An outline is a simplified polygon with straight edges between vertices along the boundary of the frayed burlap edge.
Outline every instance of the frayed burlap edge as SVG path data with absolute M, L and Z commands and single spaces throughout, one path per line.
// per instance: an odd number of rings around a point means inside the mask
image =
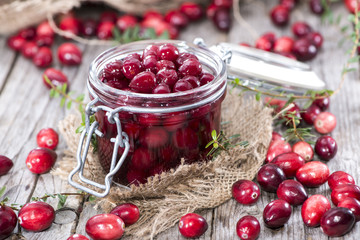
M 141 216 L 137 223 L 126 228 L 126 235 L 131 239 L 151 239 L 158 234 L 174 226 L 181 216 L 187 213 L 217 207 L 231 198 L 231 187 L 234 182 L 240 179 L 252 179 L 263 162 L 271 138 L 272 126 L 271 109 L 263 107 L 261 103 L 251 99 L 244 100 L 234 94 L 228 94 L 222 106 L 222 112 L 223 130 L 228 137 L 234 134 L 240 134 L 242 140 L 246 140 L 250 143 L 246 148 L 238 147 L 232 149 L 227 153 L 223 153 L 211 162 L 190 165 L 182 164 L 176 169 L 149 178 L 147 183 L 139 186 L 131 185 L 131 191 L 127 191 L 114 185 L 109 195 L 105 198 L 99 200 L 97 205 L 107 212 L 120 203 L 129 202 L 136 204 L 140 208 Z M 59 130 L 67 142 L 68 146 L 63 159 L 59 162 L 58 167 L 52 173 L 66 179 L 67 175 L 77 165 L 75 157 L 79 136 L 74 133 L 80 119 L 74 115 L 70 115 L 59 123 Z M 97 180 L 105 176 L 94 154 L 89 154 L 88 163 L 85 168 L 86 176 L 93 180 Z

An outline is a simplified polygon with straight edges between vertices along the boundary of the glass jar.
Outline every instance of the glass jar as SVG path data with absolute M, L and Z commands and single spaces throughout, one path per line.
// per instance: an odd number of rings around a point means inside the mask
M 90 94 L 90 99 L 97 99 L 95 106 L 99 107 L 95 114 L 95 118 L 98 123 L 98 130 L 103 134 L 97 134 L 97 151 L 101 165 L 107 173 L 111 168 L 114 151 L 114 140 L 117 136 L 119 131 L 117 124 L 109 120 L 109 110 L 119 109 L 117 115 L 121 123 L 121 130 L 127 134 L 130 147 L 126 157 L 122 163 L 119 171 L 114 175 L 113 180 L 123 185 L 144 183 L 148 177 L 176 167 L 180 164 L 182 158 L 188 163 L 206 160 L 209 149 L 204 148 L 211 140 L 211 134 L 212 130 L 220 131 L 221 104 L 226 95 L 226 65 L 218 55 L 206 48 L 181 41 L 166 40 L 156 41 L 152 40 L 131 43 L 110 49 L 98 56 L 92 63 L 87 83 Z M 160 45 L 166 43 L 170 43 L 177 47 L 180 52 L 188 52 L 197 56 L 203 67 L 204 71 L 211 73 L 215 77 L 213 81 L 203 86 L 187 91 L 168 94 L 145 94 L 115 89 L 101 82 L 99 77 L 106 64 L 117 59 L 124 59 L 128 54 L 140 53 L 149 45 Z M 124 152 L 124 147 L 119 147 L 117 151 L 117 161 Z

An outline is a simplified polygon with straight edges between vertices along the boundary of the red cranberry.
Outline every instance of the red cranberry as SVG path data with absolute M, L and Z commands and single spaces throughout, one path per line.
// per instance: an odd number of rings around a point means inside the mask
M 242 204 L 247 205 L 254 204 L 259 199 L 260 195 L 260 190 L 257 184 L 249 180 L 239 180 L 233 184 L 232 189 L 232 195 L 236 201 Z
M 265 161 L 268 162 L 272 162 L 274 158 L 281 154 L 291 152 L 291 146 L 288 142 L 281 140 L 277 140 L 279 141 L 271 141 L 268 149 Z
M 311 32 L 312 32 L 312 29 L 307 23 L 303 22 L 302 22 L 298 21 L 300 22 L 295 22 L 292 26 L 292 30 L 293 34 L 299 38 L 305 37 L 305 36 Z
M 332 137 L 328 136 L 323 136 L 318 138 L 315 144 L 315 151 L 319 158 L 323 160 L 328 161 L 334 157 L 336 155 L 337 151 L 337 144 L 335 140 Z
M 313 159 L 314 153 L 312 148 L 310 144 L 304 141 L 300 141 L 296 143 L 295 143 L 292 148 L 292 151 L 296 153 L 302 157 L 305 161 L 306 162 L 310 161 Z
M 49 37 L 53 38 L 55 33 L 54 32 L 48 21 L 44 21 L 37 26 L 36 31 L 36 36 L 39 37 Z
M 67 237 L 67 240 L 89 240 L 86 236 L 79 234 L 75 234 L 71 235 L 68 239 Z
M 321 48 L 321 47 L 323 43 L 323 39 L 322 35 L 318 32 L 312 32 L 307 35 L 306 36 L 307 39 L 315 45 L 318 49 Z
M 286 7 L 282 5 L 278 5 L 271 9 L 270 16 L 273 23 L 278 26 L 284 26 L 288 24 L 289 20 L 289 9 Z
M 194 149 L 198 147 L 198 137 L 195 131 L 192 129 L 188 127 L 186 128 L 178 129 L 173 136 L 173 141 L 176 147 L 182 149 L 189 150 Z
M 305 165 L 305 160 L 299 155 L 295 153 L 292 152 L 288 153 L 284 153 L 280 155 L 279 155 L 271 162 L 279 166 L 284 172 L 287 178 L 290 178 L 295 177 L 297 170 L 301 167 Z
M 81 63 L 82 59 L 82 53 L 81 51 L 75 44 L 71 43 L 64 43 L 60 45 L 57 52 L 58 58 L 60 62 L 61 63 L 65 65 L 78 65 Z
M 128 60 L 124 61 L 122 68 L 122 72 L 126 78 L 130 80 L 134 78 L 137 74 L 141 73 L 143 69 L 143 67 L 140 61 L 136 59 L 131 59 L 133 60 Z
M 131 161 L 131 166 L 136 169 L 139 170 L 144 171 L 149 169 L 154 165 L 155 161 L 154 157 L 152 153 L 149 149 L 142 147 L 143 148 L 139 148 L 134 151 Z
M 7 45 L 12 49 L 16 51 L 21 51 L 21 50 L 23 46 L 26 42 L 26 40 L 25 39 L 21 37 L 16 35 L 17 36 L 11 36 L 7 41 Z
M 201 19 L 204 13 L 202 8 L 199 4 L 191 2 L 184 2 L 180 7 L 180 11 L 188 17 L 188 19 L 195 21 Z
M 322 195 L 314 195 L 312 196 L 311 196 L 306 200 L 302 206 L 301 210 L 301 214 L 304 224 L 309 227 L 316 227 L 320 225 L 320 221 L 325 212 L 329 210 L 331 207 L 330 203 L 328 199 Z
M 178 225 L 180 233 L 185 237 L 188 238 L 195 238 L 199 237 L 205 233 L 208 228 L 208 225 L 205 219 L 201 216 L 195 213 L 189 213 L 183 216 L 182 216 L 180 220 Z
M 167 69 L 176 70 L 175 64 L 171 61 L 167 60 L 161 60 L 156 62 L 156 67 L 157 71 L 164 70 L 162 69 Z
M 245 42 L 242 42 L 238 44 L 241 46 L 247 47 L 251 47 L 251 45 L 250 44 Z
M 144 20 L 145 19 L 150 18 L 157 18 L 161 20 L 162 18 L 163 20 L 163 18 L 162 14 L 155 10 L 150 10 L 146 11 L 143 15 Z
M 161 69 L 156 75 L 156 79 L 160 82 L 164 83 L 170 87 L 171 88 L 173 87 L 178 80 L 178 75 L 176 71 L 177 70 L 169 69 Z
M 171 93 L 171 89 L 170 88 L 167 84 L 163 83 L 160 83 L 158 86 L 153 89 L 152 93 L 155 94 L 166 94 Z
M 282 137 L 282 135 L 277 132 L 273 131 L 272 133 L 272 137 L 271 141 L 277 141 L 278 140 L 285 141 L 285 139 L 286 138 Z
M 346 234 L 347 233 L 352 229 L 355 224 L 355 217 L 353 213 L 348 209 L 346 208 L 336 207 L 329 210 L 325 213 L 321 219 L 321 229 L 327 236 L 334 237 L 339 237 Z
M 320 98 L 313 101 L 313 105 L 316 105 L 317 106 L 323 111 L 327 110 L 330 104 L 330 98 L 328 97 L 324 97 L 326 98 Z
M 13 166 L 13 164 L 12 160 L 5 156 L 1 155 L 0 156 L 0 176 L 7 174 Z
M 296 40 L 293 46 L 292 52 L 296 57 L 298 60 L 302 61 L 306 61 L 311 60 L 317 55 L 317 51 L 318 51 L 316 47 L 312 42 L 305 38 L 301 38 L 301 39 Z
M 53 37 L 45 36 L 37 36 L 35 39 L 36 45 L 39 47 L 48 47 L 52 46 L 54 39 Z
M 81 34 L 87 37 L 91 37 L 96 35 L 97 23 L 95 20 L 91 19 L 84 19 L 81 26 Z
M 41 129 L 37 135 L 37 143 L 39 147 L 48 148 L 53 150 L 57 147 L 58 141 L 58 135 L 56 131 L 54 129 L 50 128 L 44 128 L 46 129 Z
M 153 127 L 151 128 L 145 129 L 142 131 L 141 132 L 139 137 L 140 143 L 142 146 L 152 148 L 159 148 L 165 145 L 168 141 L 169 137 L 167 131 L 160 127 Z
M 9 207 L 4 205 L 0 205 L 0 239 L 4 239 L 8 237 L 12 232 L 16 226 L 17 222 L 17 217 L 14 211 Z
M 32 58 L 34 64 L 38 67 L 47 67 L 50 65 L 51 65 L 53 59 L 52 58 L 52 53 L 50 48 L 46 47 L 40 47 L 38 51 L 34 56 L 33 59 Z
M 25 39 L 26 40 L 30 41 L 34 39 L 36 35 L 36 29 L 33 27 L 30 27 L 23 29 L 19 31 L 18 36 L 19 36 Z
M 117 27 L 122 31 L 124 31 L 129 28 L 134 27 L 136 26 L 138 22 L 137 18 L 131 15 L 124 15 L 120 17 L 119 17 L 116 22 Z
M 100 22 L 97 28 L 97 32 L 96 34 L 99 39 L 104 40 L 112 39 L 113 37 L 113 29 L 115 26 L 116 25 L 112 22 Z
M 23 46 L 21 50 L 22 55 L 26 58 L 30 58 L 30 59 L 34 57 L 38 50 L 39 49 L 36 43 L 32 41 L 28 42 L 26 42 Z
M 322 134 L 327 134 L 333 131 L 336 126 L 336 117 L 332 114 L 328 112 L 321 112 L 316 118 L 314 122 L 314 124 L 316 131 Z
M 272 51 L 273 49 L 274 42 L 263 36 L 262 36 L 256 40 L 255 47 L 262 50 L 267 51 Z
M 142 72 L 138 74 L 130 81 L 129 87 L 133 90 L 140 93 L 152 93 L 153 89 L 156 87 L 157 83 L 155 74 L 151 72 Z
M 147 182 L 147 174 L 144 172 L 136 170 L 129 170 L 127 174 L 127 182 L 128 180 L 129 184 L 133 184 L 138 186 L 139 184 L 143 184 Z
M 152 71 L 150 72 L 156 73 L 157 71 L 156 65 L 157 63 L 157 56 L 155 55 L 149 55 L 144 58 L 143 57 L 142 63 L 144 67 L 147 71 Z
M 57 156 L 57 155 L 53 150 L 46 148 L 40 148 L 40 147 L 31 151 L 27 157 L 26 161 L 26 165 L 30 171 L 36 174 L 42 174 L 48 172 L 54 164 L 56 160 Z
M 331 199 L 335 206 L 336 205 L 337 206 L 339 202 L 343 201 L 345 198 L 350 197 L 354 198 L 360 201 L 360 187 L 356 185 L 352 184 L 343 184 L 337 186 L 333 189 L 332 190 L 331 195 Z
M 329 169 L 326 164 L 323 163 L 318 161 L 312 161 L 307 163 L 303 166 L 299 168 L 296 174 L 296 179 L 305 186 L 308 187 L 318 187 L 327 181 L 327 180 L 329 176 Z
M 192 86 L 194 88 L 196 88 L 200 86 L 200 82 L 198 78 L 194 76 L 186 76 L 181 79 L 181 80 L 189 82 Z
M 206 11 L 206 15 L 208 19 L 213 19 L 215 14 L 215 11 L 219 8 L 213 3 L 211 3 L 207 6 Z
M 75 35 L 79 35 L 80 31 L 80 24 L 79 20 L 72 16 L 66 16 L 68 17 L 64 17 L 60 22 L 59 26 L 61 30 L 71 33 Z
M 353 177 L 347 173 L 342 171 L 336 171 L 331 174 L 328 179 L 328 184 L 331 190 L 332 190 L 339 185 L 348 184 L 355 184 L 355 181 Z
M 149 28 L 154 28 L 157 35 L 158 36 L 162 35 L 166 30 L 169 34 L 171 39 L 176 39 L 178 35 L 178 31 L 176 27 L 166 22 L 162 18 L 156 17 L 144 17 L 144 19 L 141 24 L 141 25 L 144 29 Z
M 140 213 L 138 208 L 136 205 L 129 203 L 125 203 L 115 207 L 110 213 L 119 216 L 124 222 L 126 226 L 132 225 L 133 224 L 137 222 L 140 216 Z
M 164 44 L 159 47 L 158 53 L 161 60 L 165 60 L 174 61 L 178 58 L 179 54 L 179 50 L 174 45 L 170 44 Z
M 283 36 L 285 37 L 281 37 L 275 40 L 274 46 L 274 50 L 275 52 L 290 53 L 292 49 L 293 43 L 294 45 L 294 41 L 291 37 Z
M 249 215 L 243 217 L 237 222 L 236 229 L 237 234 L 241 240 L 256 240 L 260 233 L 260 224 L 258 220 L 254 217 Z
M 53 85 L 57 86 L 65 84 L 65 83 L 68 84 L 68 80 L 66 76 L 59 70 L 53 68 L 49 68 L 44 71 L 43 78 L 42 78 L 45 85 L 46 86 L 47 86 L 50 90 L 51 86 L 46 80 L 44 76 L 47 76 L 48 80 L 49 79 Z
M 358 12 L 360 9 L 360 4 L 358 0 L 344 0 L 345 6 L 347 7 L 348 11 L 354 14 L 356 10 L 356 8 Z
M 339 202 L 338 207 L 342 207 L 351 210 L 355 217 L 356 222 L 359 221 L 360 221 L 360 201 L 354 198 L 348 197 L 349 198 L 345 198 L 343 201 Z
M 125 225 L 122 219 L 118 216 L 114 214 L 99 214 L 90 218 L 87 222 L 85 228 L 87 234 L 93 239 L 120 239 L 122 236 L 124 232 Z
M 307 193 L 303 185 L 300 183 L 294 180 L 284 180 L 279 186 L 277 190 L 277 194 L 278 198 L 283 200 L 294 206 L 301 205 L 304 203 L 304 202 L 308 197 Z
M 165 118 L 164 121 L 163 126 L 169 131 L 174 131 L 183 127 L 184 123 L 188 122 L 187 121 L 187 114 L 186 114 L 183 112 L 175 112 L 177 113 L 172 113 Z
M 296 60 L 296 56 L 291 53 L 277 52 L 277 54 L 279 54 L 283 56 L 291 59 Z
M 310 8 L 313 13 L 315 14 L 322 15 L 325 10 L 323 5 L 322 0 L 310 0 L 309 5 Z
M 187 26 L 189 22 L 189 20 L 186 15 L 181 12 L 177 10 L 172 10 L 168 12 L 167 12 L 164 18 L 165 20 L 165 21 L 178 28 L 183 28 Z
M 180 80 L 176 82 L 173 88 L 173 92 L 178 92 L 185 91 L 193 89 L 193 87 L 190 82 L 184 80 Z
M 213 81 L 214 80 L 214 76 L 212 74 L 208 73 L 203 73 L 200 78 L 200 86 L 202 86 L 208 83 Z
M 106 11 L 101 14 L 100 19 L 99 21 L 102 22 L 108 22 L 115 23 L 117 19 L 117 13 L 113 11 Z
M 312 126 L 316 118 L 321 112 L 320 108 L 316 105 L 312 104 L 310 107 L 305 110 L 301 112 L 301 118 L 308 124 Z
M 279 0 L 279 4 L 289 9 L 289 10 L 293 10 L 296 4 L 296 1 L 294 0 Z
M 124 76 L 121 70 L 122 70 L 123 62 L 120 60 L 116 60 L 116 61 L 108 63 L 104 68 L 102 74 L 102 81 L 106 83 L 107 82 L 113 80 L 118 81 L 123 80 Z
M 181 66 L 184 62 L 185 60 L 189 59 L 193 59 L 198 60 L 198 59 L 194 54 L 188 53 L 184 52 L 186 53 L 180 53 L 178 57 L 175 62 L 177 67 Z M 175 66 L 174 67 L 175 69 Z
M 159 46 L 157 45 L 148 45 L 143 51 L 142 59 L 144 59 L 149 56 L 153 56 L 157 57 L 158 55 Z
M 153 114 L 149 114 L 143 113 L 145 114 L 139 114 L 139 115 L 138 119 L 141 125 L 148 126 L 152 126 L 156 125 L 157 126 L 161 125 L 161 121 L 157 115 Z
M 34 201 L 36 202 L 31 202 L 26 204 L 22 207 L 18 213 L 19 225 L 20 223 L 21 227 L 29 231 L 39 232 L 44 230 L 50 227 L 53 222 L 55 218 L 55 212 L 52 206 L 44 202 L 38 201 Z
M 267 164 L 266 164 L 260 168 L 257 174 L 257 181 L 263 190 L 269 192 L 276 192 L 278 188 L 278 187 L 286 178 L 286 177 L 282 169 L 278 166 L 275 164 L 269 163 Z
M 263 212 L 263 219 L 266 226 L 270 228 L 278 228 L 283 226 L 289 219 L 291 215 L 292 211 L 290 204 L 283 200 L 279 199 L 278 199 L 269 203 L 265 208 Z
M 215 9 L 214 15 L 212 19 L 216 27 L 221 31 L 227 32 L 230 30 L 232 22 L 229 10 L 227 8 L 221 7 L 219 7 Z
M 230 0 L 213 0 L 214 5 L 218 7 L 223 7 L 228 9 L 232 7 L 232 2 L 234 1 Z
M 197 76 L 201 74 L 202 70 L 202 66 L 201 64 L 198 60 L 189 58 L 188 60 L 187 58 L 179 68 L 178 70 L 179 72 L 182 76 Z

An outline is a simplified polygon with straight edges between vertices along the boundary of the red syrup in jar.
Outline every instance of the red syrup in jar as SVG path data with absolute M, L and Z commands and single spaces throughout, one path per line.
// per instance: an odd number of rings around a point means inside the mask
M 117 64 L 111 64 L 108 73 L 112 71 L 121 82 L 118 93 L 113 84 L 106 84 L 114 79 L 106 80 L 102 79 L 104 69 L 98 66 L 98 79 L 113 89 L 103 88 L 112 93 L 109 100 L 109 95 L 105 95 L 90 81 L 89 87 L 97 93 L 100 100 L 96 105 L 105 105 L 113 109 L 122 106 L 126 106 L 147 109 L 170 109 L 164 112 L 144 111 L 140 113 L 135 111 L 122 111 L 118 113 L 122 129 L 129 137 L 130 150 L 120 169 L 115 175 L 113 180 L 124 185 L 145 183 L 148 177 L 167 171 L 178 166 L 184 157 L 186 163 L 191 163 L 208 160 L 207 154 L 211 148 L 204 148 L 211 140 L 211 134 L 212 130 L 220 131 L 221 104 L 226 94 L 225 88 L 226 82 L 225 70 L 222 61 L 210 51 L 191 49 L 191 58 L 196 60 L 194 56 L 198 54 L 199 61 L 202 65 L 203 69 L 201 74 L 189 68 L 189 74 L 193 74 L 200 79 L 204 72 L 214 74 L 214 80 L 203 86 L 199 86 L 187 91 L 179 92 L 165 94 L 133 93 L 134 89 L 130 89 L 122 83 L 130 84 L 132 80 L 125 77 L 112 67 Z M 98 153 L 100 162 L 105 171 L 109 172 L 113 152 L 114 143 L 109 140 L 116 137 L 117 133 L 116 124 L 111 124 L 105 112 L 101 110 L 94 115 L 99 124 L 99 129 L 105 137 L 97 137 Z M 149 46 L 145 49 L 154 50 L 154 56 L 160 60 L 166 56 L 175 63 L 177 59 L 175 55 L 182 55 L 188 48 L 184 49 L 176 44 L 181 41 L 172 41 L 174 47 L 163 48 L 163 44 Z M 129 55 L 135 51 L 129 51 L 107 63 L 121 60 L 125 62 Z M 171 49 L 164 55 L 156 56 L 157 48 L 164 49 Z M 117 159 L 122 155 L 124 148 L 119 147 Z M 137 47 L 143 49 L 148 45 L 132 43 Z M 181 80 L 184 76 L 180 72 L 177 81 Z M 116 49 L 112 49 L 121 53 L 124 51 Z M 123 66 L 120 62 L 116 62 L 119 66 Z M 106 64 L 101 67 L 106 70 Z M 146 55 L 138 51 L 141 56 Z M 156 84 L 162 83 L 157 80 Z M 175 112 L 171 109 L 180 110 Z M 154 72 L 153 68 L 148 70 Z M 182 66 L 177 65 L 176 69 Z M 148 71 L 144 67 L 143 71 Z M 132 79 L 137 78 L 132 75 Z M 195 104 L 200 102 L 204 104 Z

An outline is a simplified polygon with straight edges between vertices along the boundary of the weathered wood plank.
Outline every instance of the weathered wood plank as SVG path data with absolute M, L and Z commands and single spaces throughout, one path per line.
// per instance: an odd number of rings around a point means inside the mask
M 2 56 L 0 59 L 0 64 L 1 68 L 0 75 L 0 93 L 1 95 L 1 90 L 5 84 L 7 79 L 9 79 L 7 77 L 11 69 L 14 64 L 16 57 L 16 53 L 10 49 L 7 45 L 7 40 L 5 37 L 1 37 L 3 38 L 0 38 L 0 56 Z

